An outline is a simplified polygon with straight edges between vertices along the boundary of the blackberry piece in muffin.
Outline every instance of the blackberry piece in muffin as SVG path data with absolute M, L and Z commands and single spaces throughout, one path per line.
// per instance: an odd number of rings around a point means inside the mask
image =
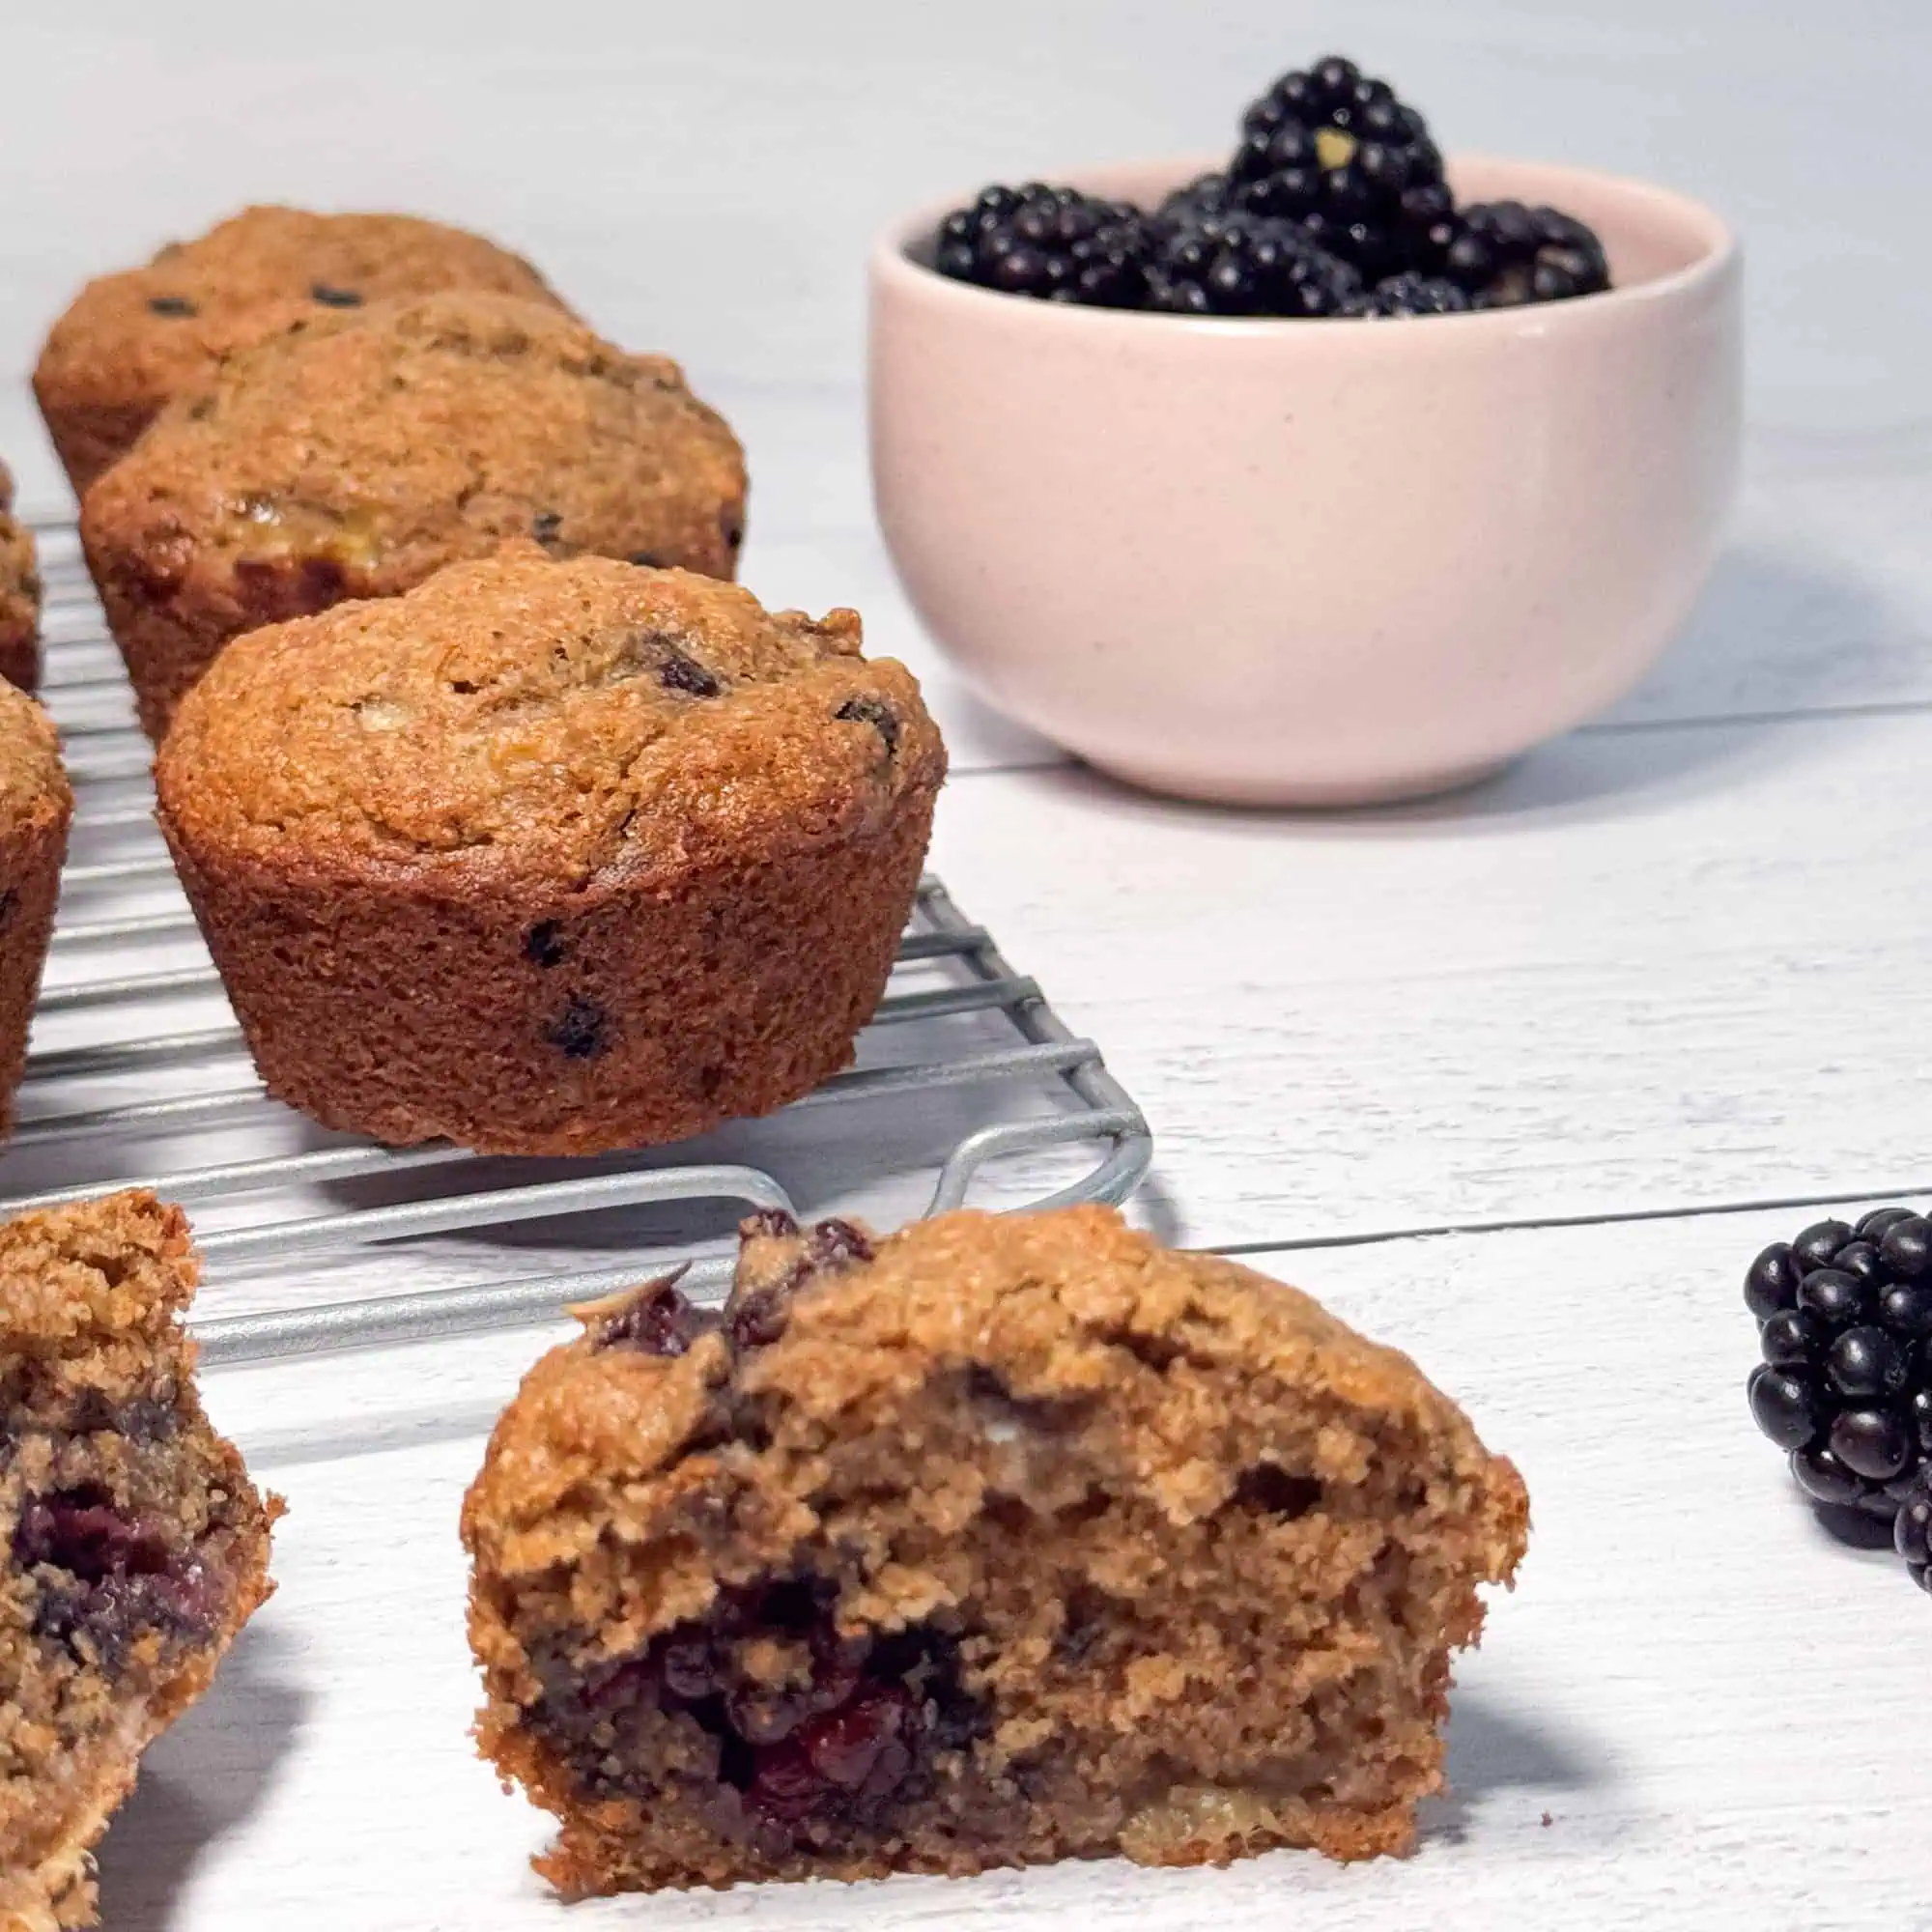
M 473 1571 L 469 1628 L 488 1693 L 477 1730 L 483 1754 L 561 1822 L 539 1869 L 565 1897 L 749 1880 L 950 1873 L 1117 1853 L 1152 1865 L 1214 1862 L 1282 1845 L 1356 1859 L 1408 1848 L 1417 1800 L 1439 1787 L 1451 1653 L 1480 1632 L 1479 1584 L 1509 1581 L 1526 1544 L 1522 1482 L 1405 1356 L 1357 1336 L 1306 1296 L 1219 1258 L 1167 1251 L 1093 1208 L 1022 1218 L 954 1213 L 879 1242 L 843 1221 L 805 1230 L 770 1212 L 746 1223 L 737 1284 L 722 1316 L 694 1308 L 666 1281 L 580 1312 L 583 1334 L 540 1360 L 498 1423 L 462 1519 Z
M 309 315 L 355 310 L 371 302 L 459 288 L 492 292 L 562 306 L 528 263 L 476 235 L 416 217 L 376 213 L 328 214 L 273 206 L 248 208 L 193 241 L 167 245 L 146 266 L 91 281 L 52 327 L 34 376 L 36 396 L 76 495 L 128 451 L 168 401 L 206 387 L 223 356 L 270 337 Z
M 166 411 L 132 454 L 88 491 L 82 517 L 83 547 L 136 691 L 143 725 L 158 741 L 179 699 L 233 636 L 351 599 L 398 595 L 453 560 L 491 554 L 508 538 L 533 539 L 555 556 L 588 553 L 731 577 L 744 531 L 746 477 L 741 448 L 722 418 L 694 398 L 672 361 L 625 354 L 559 311 L 507 297 L 458 292 L 309 322 L 225 363 L 207 393 Z
M 53 723 L 36 699 L 0 680 L 0 1135 L 13 1128 L 15 1094 L 23 1076 L 31 1020 L 49 946 L 73 802 Z
M 25 1215 L 0 1227 L 0 1421 L 7 1444 L 0 1478 L 0 1926 L 43 1932 L 94 1923 L 93 1847 L 133 1784 L 144 1748 L 208 1689 L 222 1655 L 266 1595 L 270 1524 L 282 1506 L 258 1494 L 236 1449 L 210 1427 L 193 1383 L 194 1349 L 181 1321 L 199 1273 L 184 1213 L 143 1192 Z
M 662 1143 L 793 1100 L 842 1065 L 882 992 L 916 889 L 945 754 L 910 672 L 862 656 L 857 614 L 767 613 L 747 591 L 696 575 L 587 557 L 557 561 L 528 542 L 485 561 L 453 565 L 409 593 L 259 631 L 231 644 L 185 699 L 156 763 L 159 820 L 262 1075 L 272 1092 L 325 1122 L 400 1144 L 440 1137 L 495 1153 L 581 1152 Z
M 37 689 L 40 675 L 40 647 L 39 639 L 42 591 L 35 542 L 31 532 L 13 516 L 13 479 L 5 465 L 0 464 L 0 676 L 26 693 Z

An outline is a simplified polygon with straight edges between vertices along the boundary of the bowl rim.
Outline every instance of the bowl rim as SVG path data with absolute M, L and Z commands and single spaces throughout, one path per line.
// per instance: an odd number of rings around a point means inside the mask
M 947 213 L 971 202 L 976 190 L 936 201 L 895 217 L 876 233 L 869 257 L 873 286 L 895 285 L 926 298 L 975 306 L 991 303 L 1016 327 L 1029 312 L 1042 327 L 1124 328 L 1144 337 L 1153 330 L 1236 340 L 1310 336 L 1309 322 L 1319 321 L 1321 340 L 1370 331 L 1379 340 L 1391 334 L 1384 318 L 1218 317 L 1107 308 L 1023 298 L 942 275 L 911 255 L 911 246 L 935 231 Z M 1567 300 L 1420 318 L 1437 326 L 1519 333 L 1529 319 L 1542 328 L 1585 325 L 1585 319 L 1688 296 L 1727 276 L 1742 258 L 1741 242 L 1733 227 L 1708 204 L 1649 179 L 1590 167 L 1461 149 L 1447 156 L 1447 166 L 1533 170 L 1542 180 L 1631 192 L 1659 206 L 1703 238 L 1704 250 L 1683 268 L 1647 279 Z M 1100 176 L 1173 171 L 1179 181 L 1214 168 L 1226 156 L 1194 154 L 1112 160 L 1029 177 L 1076 185 Z

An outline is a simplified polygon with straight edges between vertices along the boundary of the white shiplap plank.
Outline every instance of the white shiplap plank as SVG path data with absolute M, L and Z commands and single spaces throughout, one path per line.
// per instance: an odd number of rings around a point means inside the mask
M 1097 1038 L 1152 1121 L 1157 1144 L 1155 1209 L 1185 1239 L 1206 1244 L 1747 1200 L 1879 1185 L 1924 1169 L 1932 1105 L 1923 1078 L 1932 911 L 1919 862 L 1932 825 L 1932 719 L 1912 717 L 1605 732 L 1564 741 L 1477 792 L 1424 808 L 1323 817 L 1218 812 L 1151 801 L 1072 769 L 960 781 L 943 804 L 934 862 L 1080 1030 Z

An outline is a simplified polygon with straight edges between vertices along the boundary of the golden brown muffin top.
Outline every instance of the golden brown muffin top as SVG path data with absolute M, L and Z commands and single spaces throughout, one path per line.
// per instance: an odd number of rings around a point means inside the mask
M 601 874 L 666 878 L 747 852 L 796 850 L 886 825 L 904 792 L 938 781 L 945 753 L 911 674 L 895 661 L 862 659 L 857 613 L 768 613 L 748 591 L 700 576 L 588 557 L 559 562 L 526 541 L 489 559 L 452 565 L 401 598 L 356 603 L 250 634 L 230 644 L 181 705 L 156 765 L 163 813 L 200 851 L 215 844 L 270 867 L 337 876 L 398 867 L 415 881 L 441 876 L 454 893 L 494 878 L 576 890 Z
M 38 825 L 65 819 L 71 810 L 72 795 L 60 756 L 58 734 L 51 719 L 37 701 L 0 678 L 0 834 L 24 825 Z
M 311 320 L 225 362 L 205 393 L 170 406 L 128 456 L 87 491 L 82 522 L 90 547 L 133 559 L 159 597 L 195 572 L 326 561 L 349 595 L 395 595 L 453 558 L 488 554 L 510 537 L 533 537 L 557 555 L 588 551 L 731 575 L 743 530 L 744 459 L 727 425 L 693 396 L 668 358 L 628 355 L 563 313 L 504 296 L 452 293 Z
M 274 335 L 306 316 L 352 309 L 375 301 L 459 287 L 491 291 L 562 306 L 531 265 L 478 236 L 418 217 L 375 213 L 326 214 L 286 207 L 249 207 L 192 242 L 165 245 L 148 265 L 90 281 L 55 325 L 43 350 L 36 383 L 67 399 L 155 405 L 205 382 L 222 356 Z
M 735 1385 L 748 1398 L 778 1396 L 799 1444 L 894 1406 L 936 1374 L 996 1364 L 1009 1400 L 1021 1406 L 1095 1399 L 1120 1431 L 1161 1448 L 1141 1475 L 1173 1522 L 1202 1519 L 1225 1501 L 1242 1460 L 1208 1453 L 1224 1424 L 1206 1381 L 1158 1373 L 1169 1362 L 1240 1371 L 1241 1380 L 1378 1418 L 1417 1448 L 1430 1442 L 1433 1474 L 1465 1487 L 1464 1501 L 1493 1520 L 1495 1574 L 1507 1575 L 1520 1551 L 1527 1506 L 1514 1467 L 1485 1451 L 1466 1416 L 1403 1353 L 1359 1335 L 1303 1293 L 1217 1256 L 1165 1249 L 1102 1207 L 1020 1216 L 960 1211 L 915 1224 L 880 1242 L 870 1262 L 826 1274 L 796 1292 L 780 1339 L 739 1360 Z M 733 1372 L 724 1337 L 707 1333 L 676 1356 L 604 1345 L 600 1331 L 620 1297 L 588 1313 L 585 1334 L 540 1358 L 499 1422 L 465 1512 L 466 1539 L 504 1572 L 534 1574 L 583 1554 L 602 1527 L 574 1508 L 589 1485 L 634 1497 L 639 1516 L 650 1514 L 649 1482 L 671 1473 L 710 1424 L 712 1391 Z M 740 1279 L 759 1264 L 754 1236 L 740 1263 Z M 1340 1481 L 1361 1481 L 1364 1470 L 1317 1469 Z

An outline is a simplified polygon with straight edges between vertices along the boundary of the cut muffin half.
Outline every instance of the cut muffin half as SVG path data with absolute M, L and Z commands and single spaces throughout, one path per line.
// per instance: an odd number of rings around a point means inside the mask
M 721 1321 L 660 1282 L 583 1313 L 584 1334 L 538 1362 L 497 1427 L 463 1520 L 474 1564 L 469 1633 L 487 1683 L 481 1749 L 562 1823 L 541 1869 L 566 1896 L 750 1880 L 951 1873 L 1113 1853 L 1156 1865 L 1217 1861 L 1281 1845 L 1355 1859 L 1409 1847 L 1417 1800 L 1440 1787 L 1451 1651 L 1477 1638 L 1480 1584 L 1509 1581 L 1526 1544 L 1522 1481 L 1406 1357 L 1360 1338 L 1304 1295 L 1223 1260 L 1163 1251 L 1103 1209 L 1030 1217 L 945 1216 L 879 1243 L 840 1221 L 805 1231 L 775 1215 L 747 1223 L 735 1293 Z
M 237 1450 L 208 1424 L 193 1382 L 194 1350 L 181 1322 L 199 1272 L 184 1213 L 140 1192 L 22 1216 L 0 1227 L 0 1929 L 41 1932 L 94 1923 L 93 1847 L 134 1782 L 142 1750 L 207 1689 L 222 1654 L 266 1595 L 270 1524 L 282 1506 L 255 1491 Z

